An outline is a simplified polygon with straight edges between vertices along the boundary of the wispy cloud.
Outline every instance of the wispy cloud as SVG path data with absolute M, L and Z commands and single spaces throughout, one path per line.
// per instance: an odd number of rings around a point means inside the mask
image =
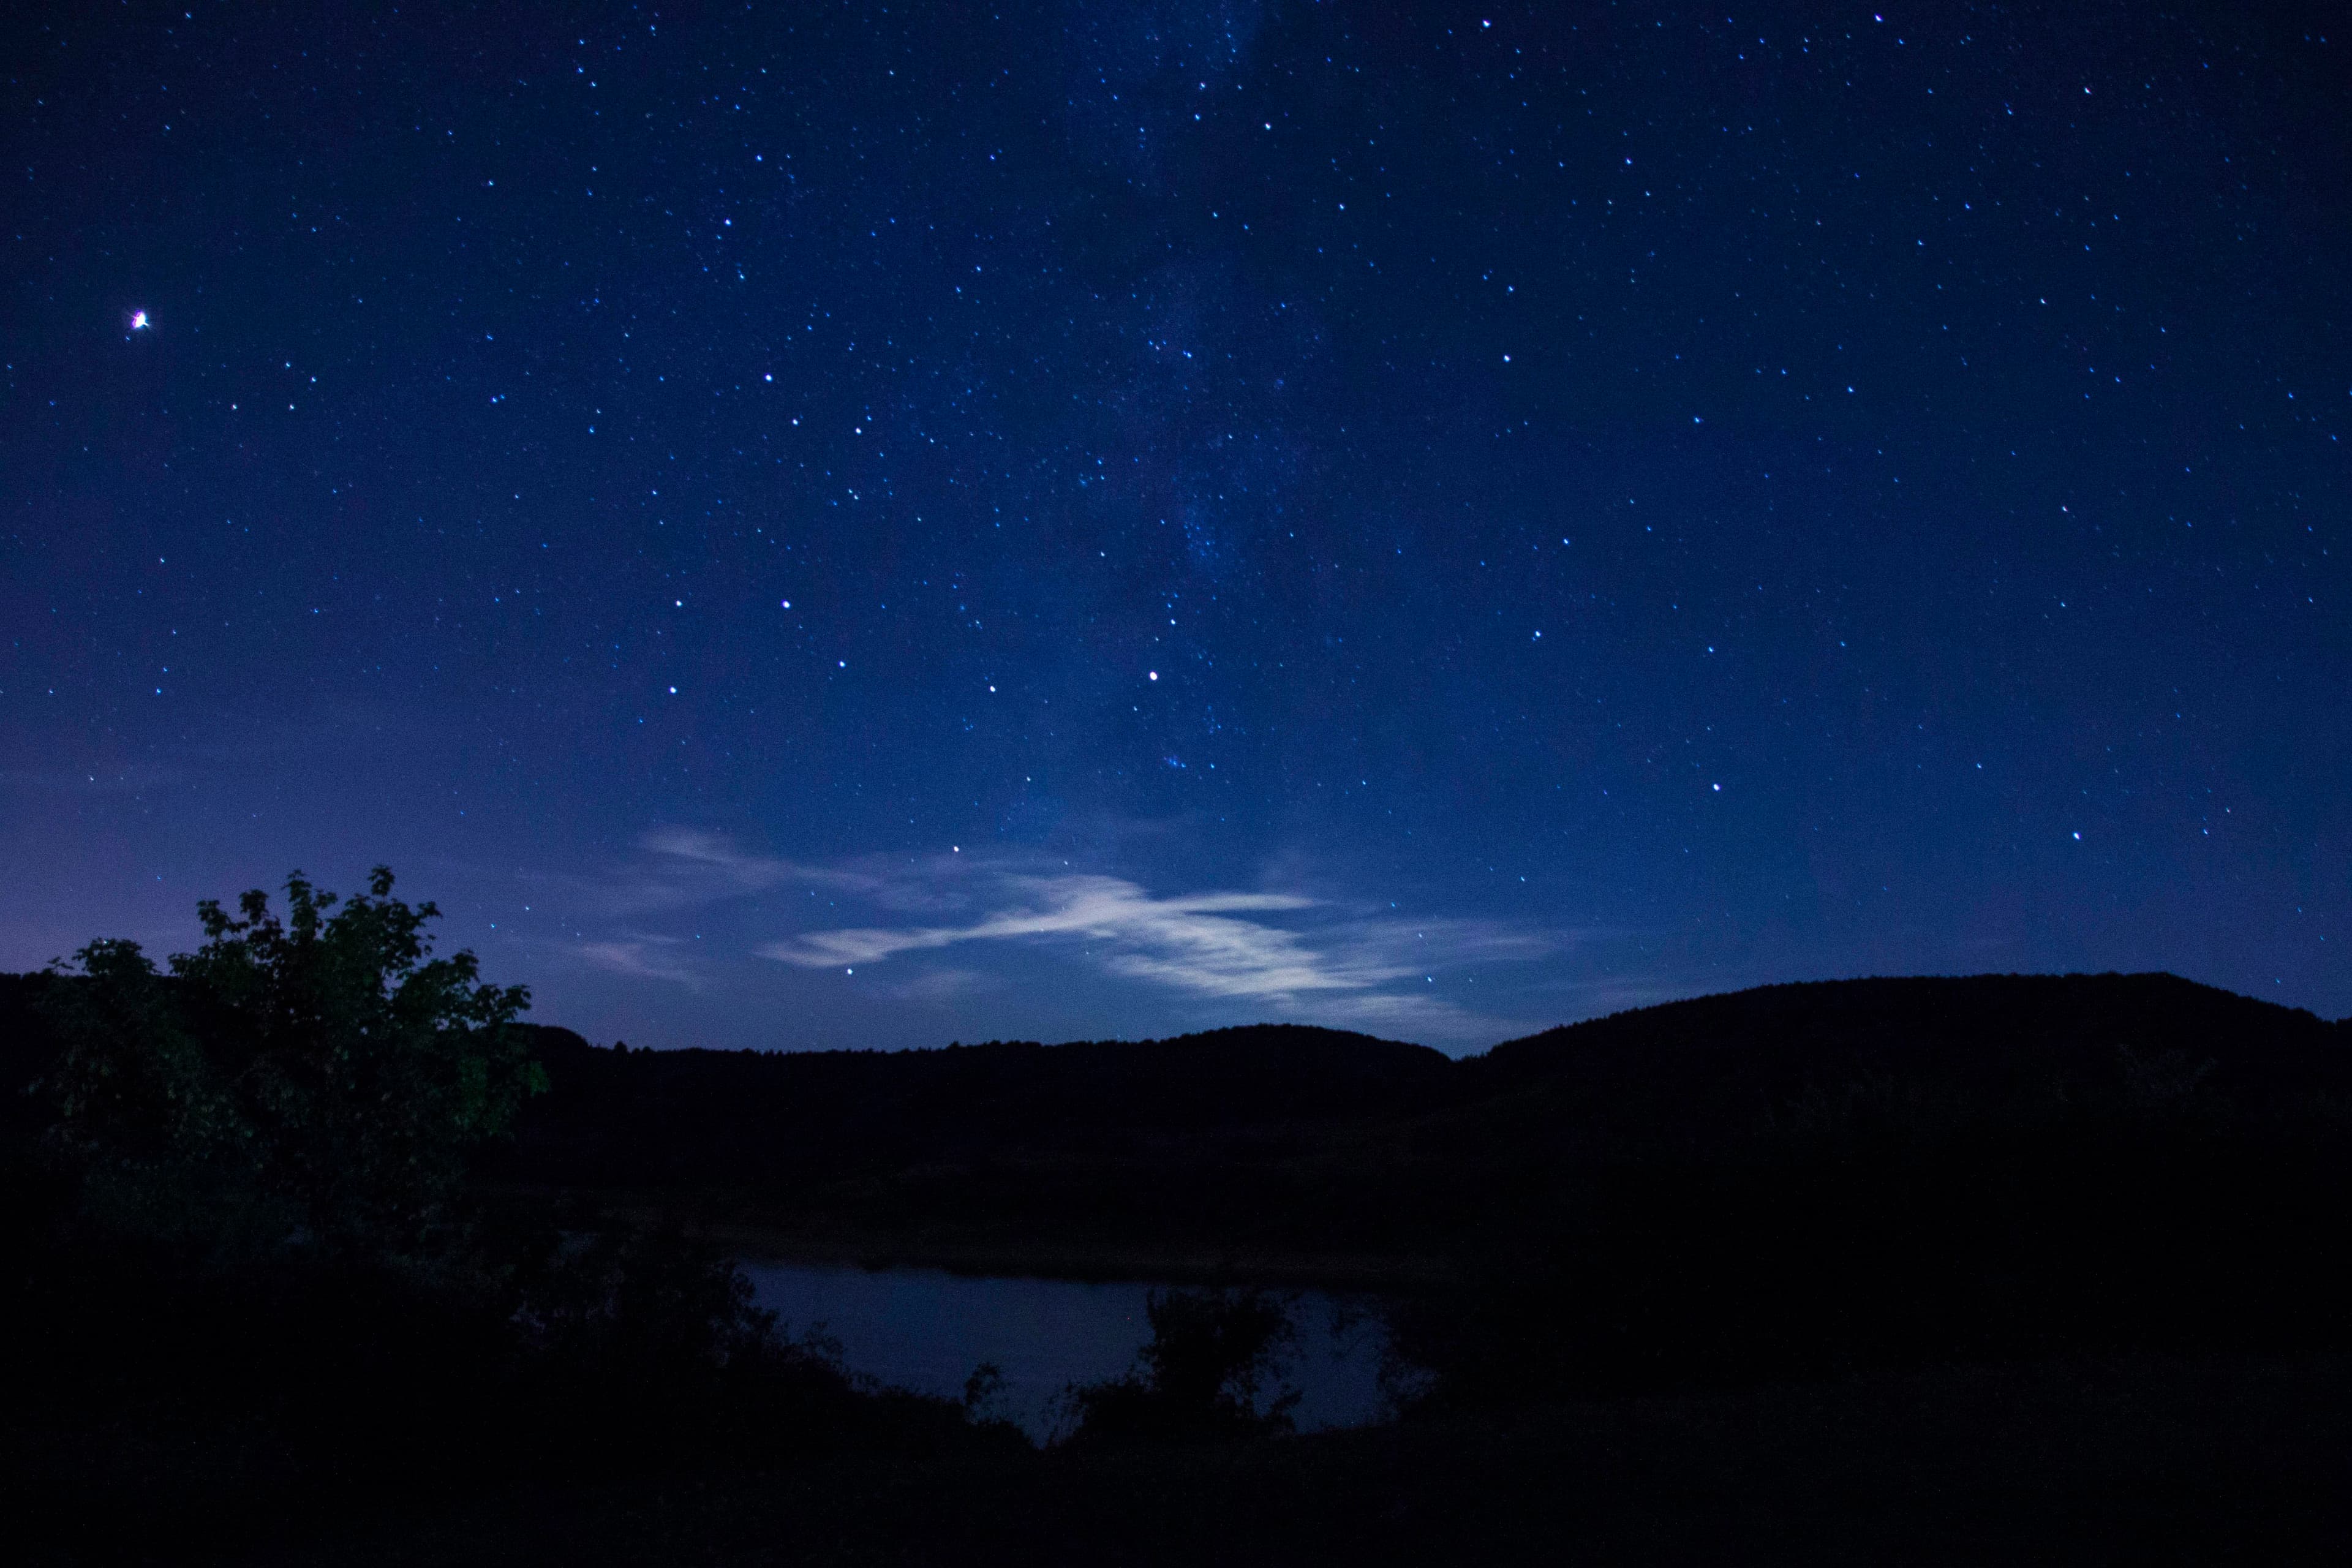
M 1059 961 L 1186 1006 L 1202 1024 L 1286 1016 L 1419 1039 L 1492 1040 L 1554 1021 L 1521 1018 L 1538 974 L 1517 966 L 1556 959 L 1603 934 L 1491 920 L 1411 919 L 1318 883 L 1307 864 L 1279 861 L 1258 886 L 1156 890 L 1139 879 L 1069 868 L 1055 858 L 966 853 L 809 862 L 751 851 L 719 834 L 669 826 L 645 835 L 634 858 L 600 878 L 572 881 L 574 918 L 588 925 L 570 949 L 576 960 L 608 973 L 699 990 L 728 985 L 726 956 L 748 952 L 803 971 L 856 969 L 862 995 L 930 1007 L 1003 993 L 1030 970 L 1009 962 L 1021 951 L 1049 950 Z M 652 934 L 693 910 L 698 935 Z M 719 929 L 732 934 L 714 943 L 700 934 Z
M 1124 879 L 1083 874 L 1055 877 L 1007 876 L 1001 880 L 1015 905 L 964 925 L 841 929 L 811 933 L 761 949 L 766 956 L 809 968 L 875 963 L 898 953 L 971 942 L 1038 937 L 1076 939 L 1108 945 L 1104 963 L 1115 973 L 1169 984 L 1203 994 L 1270 997 L 1376 983 L 1378 975 L 1342 973 L 1296 932 L 1236 916 L 1310 909 L 1315 900 L 1291 894 L 1223 892 L 1158 900 Z
M 890 994 L 900 1000 L 934 1004 L 955 1002 L 1004 989 L 1006 983 L 999 976 L 974 970 L 956 968 L 936 968 L 923 971 L 890 989 Z
M 854 868 L 831 867 L 747 853 L 720 835 L 683 827 L 662 827 L 648 832 L 638 843 L 646 854 L 612 872 L 594 878 L 560 876 L 537 879 L 562 889 L 579 908 L 611 918 L 698 908 L 793 886 L 822 889 L 874 900 L 887 891 L 887 880 Z
M 644 847 L 663 858 L 674 871 L 683 866 L 741 891 L 755 892 L 783 885 L 813 885 L 869 893 L 880 890 L 883 881 L 868 872 L 744 853 L 723 836 L 684 827 L 666 827 L 648 832 L 641 841 Z
M 631 977 L 656 979 L 679 984 L 699 991 L 702 979 L 689 968 L 667 955 L 669 950 L 684 945 L 676 939 L 656 937 L 586 942 L 572 951 L 593 967 Z
M 1280 1012 L 1305 1010 L 1329 1021 L 1466 1038 L 1510 1025 L 1425 990 L 1466 964 L 1535 960 L 1560 952 L 1567 935 L 1469 921 L 1403 921 L 1297 892 L 1220 890 L 1158 897 L 1133 880 L 1094 873 L 1040 874 L 966 868 L 960 874 L 980 881 L 979 917 L 958 922 L 854 926 L 807 932 L 761 947 L 763 956 L 811 969 L 880 963 L 896 956 L 971 944 L 1045 942 L 1077 951 L 1106 973 L 1206 999 L 1251 1003 Z
M 1313 1021 L 1330 1026 L 1344 1026 L 1398 1038 L 1493 1041 L 1538 1032 L 1559 1020 L 1499 1015 L 1462 1005 L 1444 997 L 1407 989 L 1384 991 L 1328 998 L 1316 1005 Z

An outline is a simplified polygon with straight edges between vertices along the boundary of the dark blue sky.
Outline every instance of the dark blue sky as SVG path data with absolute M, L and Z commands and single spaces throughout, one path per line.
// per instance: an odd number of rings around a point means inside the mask
M 303 870 L 342 889 L 384 860 L 548 1020 L 646 1044 L 865 1045 L 1148 1034 L 1267 1017 L 1331 1022 L 1460 1049 L 1627 1004 L 1769 981 L 1906 972 L 2160 968 L 2334 1015 L 2352 1011 L 2352 67 L 2324 8 L 1265 5 L 278 7 L 184 4 L 14 9 L 5 52 L 5 401 L 0 401 L 0 965 L 30 968 L 102 933 L 193 946 L 193 902 Z

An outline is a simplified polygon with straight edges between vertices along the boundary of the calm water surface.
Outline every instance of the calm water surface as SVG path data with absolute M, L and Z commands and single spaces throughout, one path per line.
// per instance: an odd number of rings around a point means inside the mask
M 792 1337 L 818 1328 L 840 1342 L 846 1369 L 891 1386 L 959 1399 L 976 1364 L 992 1361 L 1003 1372 L 1005 1386 L 994 1410 L 1041 1439 L 1053 1434 L 1059 1418 L 1057 1400 L 1069 1384 L 1113 1378 L 1129 1370 L 1149 1336 L 1146 1283 L 1087 1283 L 1019 1278 L 962 1276 L 939 1271 L 745 1262 L 761 1306 L 776 1312 Z M 1386 1404 L 1379 1378 L 1385 1337 L 1364 1300 L 1302 1290 L 1287 1294 L 1298 1341 L 1281 1381 L 1303 1395 L 1292 1413 L 1301 1431 L 1361 1424 L 1382 1416 Z

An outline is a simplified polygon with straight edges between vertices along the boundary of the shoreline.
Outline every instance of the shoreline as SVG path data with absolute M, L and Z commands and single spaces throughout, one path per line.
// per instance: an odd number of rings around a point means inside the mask
M 811 1237 L 750 1226 L 716 1225 L 700 1227 L 704 1235 L 737 1249 L 748 1262 L 857 1268 L 868 1271 L 922 1268 L 959 1275 L 1075 1281 L 1311 1289 L 1335 1293 L 1401 1294 L 1444 1285 L 1454 1278 L 1452 1268 L 1442 1259 L 1233 1253 L 1192 1249 L 1117 1248 L 982 1242 L 928 1242 L 892 1237 Z
M 1076 1281 L 1309 1289 L 1339 1293 L 1408 1294 L 1444 1287 L 1457 1277 L 1452 1259 L 1426 1255 L 1335 1254 L 1177 1245 L 1124 1245 L 982 1237 L 916 1237 L 850 1227 L 815 1227 L 715 1213 L 716 1203 L 666 1201 L 643 1194 L 593 1194 L 574 1190 L 563 1194 L 582 1201 L 604 1221 L 640 1230 L 675 1224 L 751 1262 L 856 1268 L 864 1270 L 932 1269 L 952 1274 Z

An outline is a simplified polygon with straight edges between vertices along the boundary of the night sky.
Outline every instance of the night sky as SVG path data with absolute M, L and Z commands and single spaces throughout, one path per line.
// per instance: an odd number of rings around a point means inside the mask
M 371 8 L 182 3 L 13 7 L 1 41 L 0 968 L 34 968 L 103 933 L 191 948 L 194 901 L 305 872 L 347 891 L 381 860 L 544 1020 L 642 1045 L 867 1046 L 1150 1035 L 1265 1018 L 1328 1023 L 1461 1049 L 1634 1004 L 1767 982 L 1879 973 L 2160 968 L 2335 1016 L 2352 1007 L 2352 66 L 2334 7 L 1411 5 L 1277 3 Z

